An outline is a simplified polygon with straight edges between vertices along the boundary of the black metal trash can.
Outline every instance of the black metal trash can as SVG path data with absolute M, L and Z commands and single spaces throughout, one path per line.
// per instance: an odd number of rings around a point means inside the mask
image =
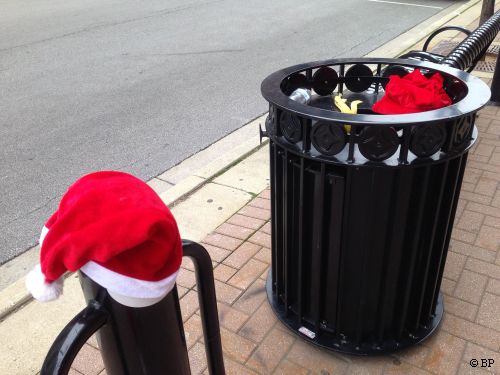
M 272 225 L 272 269 L 268 277 L 267 292 L 271 305 L 281 321 L 308 341 L 326 348 L 346 353 L 364 355 L 390 352 L 421 342 L 437 328 L 443 314 L 443 301 L 439 291 L 468 151 L 476 139 L 475 114 L 489 99 L 489 89 L 482 81 L 460 70 L 431 63 L 408 60 L 359 58 L 331 60 L 294 66 L 274 73 L 264 80 L 261 88 L 263 96 L 269 103 L 269 115 L 266 121 L 266 134 L 270 139 Z M 416 68 L 427 76 L 439 71 L 445 79 L 444 87 L 453 102 L 451 106 L 422 113 L 399 115 L 374 115 L 370 108 L 382 95 L 390 74 L 404 75 Z M 349 100 L 363 100 L 357 115 L 339 113 L 333 109 L 332 93 L 340 93 Z M 296 103 L 287 96 L 298 88 L 312 88 L 315 92 L 309 104 Z

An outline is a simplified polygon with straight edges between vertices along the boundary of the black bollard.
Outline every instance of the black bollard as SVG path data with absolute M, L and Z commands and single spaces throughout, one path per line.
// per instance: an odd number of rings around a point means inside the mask
M 495 6 L 495 0 L 482 0 L 482 9 L 481 9 L 479 25 L 481 25 L 484 23 L 493 15 Z
M 497 105 L 495 106 L 500 106 L 500 58 L 497 56 L 496 64 L 494 74 L 491 85 L 491 90 L 492 94 L 490 102 L 490 104 Z
M 77 315 L 63 330 L 55 340 L 46 357 L 40 375 L 63 375 L 68 373 L 74 359 L 89 337 L 96 333 L 107 374 L 112 375 L 163 375 L 167 374 L 184 375 L 191 374 L 178 296 L 176 287 L 159 302 L 151 306 L 136 308 L 123 305 L 114 300 L 106 290 L 80 271 L 80 281 L 88 306 Z M 183 240 L 183 255 L 191 258 L 195 266 L 202 323 L 203 327 L 209 373 L 215 375 L 225 375 L 211 259 L 207 251 L 200 244 Z

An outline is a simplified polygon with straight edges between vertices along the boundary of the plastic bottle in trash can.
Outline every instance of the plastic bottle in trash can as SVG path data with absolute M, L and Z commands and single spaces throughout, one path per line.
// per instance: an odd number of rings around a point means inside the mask
M 311 90 L 300 88 L 298 88 L 290 94 L 289 99 L 293 100 L 302 104 L 308 104 L 311 98 Z

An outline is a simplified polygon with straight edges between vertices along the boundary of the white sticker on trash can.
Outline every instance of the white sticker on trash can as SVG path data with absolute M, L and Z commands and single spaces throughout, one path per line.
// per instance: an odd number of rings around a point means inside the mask
M 314 332 L 308 329 L 307 328 L 302 326 L 302 327 L 299 328 L 298 331 L 311 339 L 314 339 L 316 335 Z

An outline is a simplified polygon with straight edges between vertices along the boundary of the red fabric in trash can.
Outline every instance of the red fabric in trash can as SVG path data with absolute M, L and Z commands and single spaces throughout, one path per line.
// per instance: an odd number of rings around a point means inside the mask
M 426 77 L 417 69 L 403 77 L 392 75 L 385 89 L 385 94 L 382 99 L 375 103 L 372 109 L 374 113 L 385 114 L 404 114 L 422 112 L 444 107 L 453 103 L 443 88 L 443 78 L 440 73 L 436 73 L 429 78 Z

